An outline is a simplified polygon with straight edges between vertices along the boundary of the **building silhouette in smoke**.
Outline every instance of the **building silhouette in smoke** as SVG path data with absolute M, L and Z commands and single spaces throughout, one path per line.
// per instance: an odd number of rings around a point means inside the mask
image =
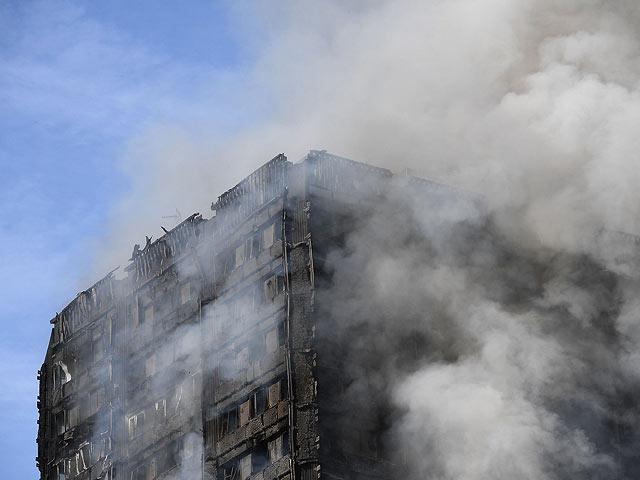
M 552 342 L 567 342 L 591 368 L 575 374 L 565 393 L 537 391 L 539 413 L 559 422 L 557 442 L 569 445 L 574 431 L 590 443 L 577 443 L 588 461 L 574 462 L 563 450 L 543 447 L 537 458 L 542 458 L 549 478 L 639 478 L 636 385 L 610 382 L 610 375 L 596 375 L 606 355 L 588 356 L 596 345 L 615 355 L 621 341 L 611 323 L 620 304 L 620 287 L 628 280 L 579 255 L 523 251 L 496 234 L 481 200 L 469 193 L 314 150 L 295 165 L 279 154 L 217 199 L 210 220 L 194 214 L 156 240 L 135 248 L 122 280 L 110 274 L 82 293 L 55 317 L 45 360 L 40 370 L 38 462 L 42 480 L 143 480 L 162 479 L 271 480 L 448 478 L 431 431 L 413 431 L 393 388 L 398 377 L 433 364 L 446 367 L 473 358 L 474 349 L 484 347 L 457 323 L 446 305 L 451 295 L 478 299 L 472 290 L 413 288 L 437 280 L 433 272 L 461 267 L 472 273 L 492 301 L 513 312 L 531 312 L 544 321 Z M 535 301 L 552 277 L 574 282 L 598 302 L 598 322 L 587 328 L 560 308 Z M 403 258 L 396 269 L 398 287 L 371 278 L 385 266 L 373 261 Z M 508 465 L 498 465 L 502 472 L 520 472 L 507 449 Z M 381 278 L 393 278 L 393 267 Z
M 316 284 L 322 281 L 323 255 L 343 239 L 352 214 L 378 194 L 375 190 L 392 177 L 391 172 L 313 150 L 304 160 L 294 165 L 280 154 L 217 199 L 211 220 L 194 214 L 157 240 L 135 249 L 123 280 L 110 274 L 79 295 L 51 321 L 53 327 L 44 363 L 39 371 L 39 422 L 37 463 L 43 480 L 65 479 L 148 480 L 159 478 L 242 480 L 250 478 L 300 480 L 385 476 L 386 463 L 379 409 L 346 412 L 338 400 L 345 387 L 340 356 L 317 317 L 315 305 Z M 340 427 L 347 415 L 356 428 Z

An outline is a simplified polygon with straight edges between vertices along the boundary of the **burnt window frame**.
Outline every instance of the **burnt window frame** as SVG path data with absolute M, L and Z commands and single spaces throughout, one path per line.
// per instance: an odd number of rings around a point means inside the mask
M 145 410 L 141 410 L 136 413 L 129 416 L 127 419 L 128 436 L 129 440 L 133 440 L 140 437 L 144 432 L 146 424 L 146 415 Z M 142 418 L 142 423 L 143 424 L 139 425 L 139 418 Z M 134 420 L 134 426 L 132 430 L 132 420 Z

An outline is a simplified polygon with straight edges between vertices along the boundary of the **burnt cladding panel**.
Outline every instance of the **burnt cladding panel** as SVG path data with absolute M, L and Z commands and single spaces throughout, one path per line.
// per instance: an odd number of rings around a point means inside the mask
M 286 178 L 288 162 L 285 156 L 280 154 L 269 162 L 258 169 L 234 187 L 223 194 L 218 199 L 212 206 L 212 210 L 216 211 L 217 227 L 220 233 L 231 230 L 255 211 L 262 205 L 272 200 L 283 193 L 286 185 Z

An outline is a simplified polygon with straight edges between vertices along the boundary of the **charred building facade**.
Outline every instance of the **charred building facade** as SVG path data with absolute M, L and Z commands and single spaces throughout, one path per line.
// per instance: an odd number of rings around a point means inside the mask
M 628 341 L 613 321 L 622 314 L 622 298 L 637 291 L 637 277 L 616 273 L 586 255 L 540 250 L 530 253 L 499 235 L 479 198 L 449 187 L 313 150 L 298 164 L 278 155 L 217 199 L 208 220 L 196 213 L 155 241 L 135 248 L 122 280 L 110 274 L 79 295 L 55 317 L 45 360 L 40 370 L 38 464 L 42 480 L 213 480 L 326 480 L 416 478 L 475 478 L 461 464 L 446 460 L 449 449 L 461 458 L 485 451 L 481 441 L 468 445 L 466 425 L 457 424 L 458 419 L 476 421 L 472 398 L 455 399 L 462 411 L 439 410 L 439 397 L 430 397 L 425 416 L 410 414 L 412 395 L 431 395 L 432 391 L 410 390 L 398 398 L 397 379 L 415 372 L 436 372 L 436 381 L 463 382 L 467 391 L 492 391 L 492 378 L 508 388 L 517 405 L 501 420 L 521 438 L 533 438 L 517 463 L 510 445 L 495 440 L 480 460 L 497 452 L 508 460 L 497 464 L 497 478 L 640 478 L 637 459 L 640 386 L 624 367 Z M 500 349 L 490 362 L 508 352 L 496 375 L 482 361 L 498 337 Z M 566 307 L 569 285 L 590 303 L 587 310 Z M 520 423 L 512 423 L 522 408 L 544 420 L 542 434 L 529 415 Z M 518 357 L 533 345 L 551 357 L 522 360 Z M 637 241 L 617 235 L 617 240 L 637 252 Z M 537 361 L 546 362 L 551 377 L 541 376 Z M 510 396 L 497 393 L 495 398 L 503 406 Z M 449 423 L 439 423 L 433 412 L 444 414 Z M 451 467 L 462 474 L 446 476 Z M 631 265 L 627 254 L 619 262 Z M 553 287 L 563 295 L 549 295 Z
M 323 321 L 316 294 L 319 285 L 331 277 L 322 267 L 333 246 L 342 243 L 350 226 L 390 183 L 391 172 L 313 150 L 304 160 L 294 165 L 280 154 L 216 200 L 210 220 L 194 214 L 159 239 L 133 251 L 124 280 L 110 274 L 85 291 L 51 320 L 53 327 L 44 363 L 40 370 L 38 464 L 42 480 L 148 480 L 164 478 L 230 480 L 388 478 L 391 462 L 386 460 L 384 401 L 370 407 L 364 398 L 360 411 L 346 410 L 341 395 L 349 380 L 342 375 L 345 360 L 331 320 Z M 413 178 L 419 188 L 442 188 Z

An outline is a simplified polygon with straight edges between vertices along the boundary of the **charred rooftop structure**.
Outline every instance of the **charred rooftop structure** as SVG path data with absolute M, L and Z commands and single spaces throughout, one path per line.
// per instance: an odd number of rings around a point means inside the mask
M 393 400 L 392 383 L 397 370 L 416 371 L 422 361 L 451 365 L 470 354 L 467 347 L 445 338 L 465 338 L 449 320 L 437 294 L 403 311 L 400 322 L 393 316 L 416 296 L 410 286 L 425 280 L 407 275 L 406 297 L 384 299 L 384 282 L 373 281 L 376 249 L 350 234 L 355 231 L 374 232 L 381 249 L 422 253 L 413 259 L 429 270 L 435 257 L 444 258 L 451 266 L 476 262 L 478 252 L 497 251 L 492 264 L 474 264 L 474 271 L 493 271 L 516 263 L 519 276 L 487 277 L 490 284 L 500 283 L 495 299 L 517 311 L 525 301 L 515 291 L 535 295 L 535 288 L 523 281 L 540 282 L 548 270 L 537 258 L 515 259 L 513 252 L 490 234 L 482 203 L 472 196 L 440 185 L 313 150 L 295 165 L 280 154 L 216 200 L 210 220 L 195 213 L 159 239 L 135 248 L 123 280 L 110 274 L 85 291 L 51 320 L 53 327 L 45 361 L 40 370 L 38 464 L 42 480 L 150 480 L 155 479 L 280 480 L 425 478 L 408 456 L 429 456 L 425 451 L 406 449 L 396 441 L 401 433 L 393 419 L 405 413 Z M 629 472 L 635 446 L 633 416 L 634 403 L 607 392 L 614 408 L 602 423 L 582 427 L 601 451 L 614 452 L 617 462 L 610 472 Z M 594 276 L 605 286 L 601 317 L 611 316 L 616 307 L 616 278 L 586 261 L 572 259 L 584 283 Z M 615 334 L 605 325 L 595 331 L 604 343 L 615 343 Z M 592 411 L 577 400 L 556 409 L 581 408 Z M 429 328 L 420 325 L 425 315 L 435 319 Z M 405 198 L 421 198 L 417 211 Z M 446 238 L 437 233 L 447 218 Z M 406 210 L 421 221 L 407 223 Z M 609 472 L 607 465 L 597 465 L 593 471 Z M 388 281 L 405 281 L 389 272 Z M 367 304 L 353 300 L 371 295 Z

